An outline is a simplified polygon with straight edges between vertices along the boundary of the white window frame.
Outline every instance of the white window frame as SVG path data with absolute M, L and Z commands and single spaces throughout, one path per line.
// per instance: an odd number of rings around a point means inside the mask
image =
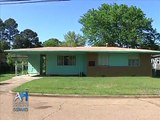
M 109 58 L 107 54 L 99 54 L 98 57 L 98 65 L 101 66 L 108 66 L 109 64 Z
M 128 57 L 128 66 L 132 67 L 136 67 L 140 66 L 140 60 L 139 55 L 132 55 Z

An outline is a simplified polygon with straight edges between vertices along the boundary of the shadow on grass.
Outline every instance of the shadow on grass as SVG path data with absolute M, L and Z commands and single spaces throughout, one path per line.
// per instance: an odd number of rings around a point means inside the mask
M 0 85 L 7 85 L 11 83 L 9 83 L 0 83 Z

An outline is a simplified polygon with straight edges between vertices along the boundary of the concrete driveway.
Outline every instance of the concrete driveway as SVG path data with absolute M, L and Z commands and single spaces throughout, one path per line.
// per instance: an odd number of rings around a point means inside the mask
M 1 91 L 0 94 L 0 120 L 160 120 L 160 98 L 83 98 L 61 97 L 45 97 L 29 96 L 29 111 L 27 112 L 14 112 L 12 111 L 13 107 L 13 100 L 15 96 L 14 94 L 9 93 L 5 91 Z M 12 83 L 15 84 L 17 83 Z

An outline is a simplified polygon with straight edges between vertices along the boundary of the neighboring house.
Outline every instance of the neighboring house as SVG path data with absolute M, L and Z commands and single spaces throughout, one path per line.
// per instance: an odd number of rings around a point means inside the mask
M 152 76 L 156 77 L 160 77 L 160 55 L 153 55 L 151 60 L 152 66 L 152 73 L 153 75 Z
M 139 49 L 121 48 L 115 47 L 43 47 L 39 48 L 34 48 L 18 49 L 6 50 L 6 52 L 14 53 L 16 54 L 28 56 L 28 72 L 31 76 L 32 74 L 36 75 L 76 75 L 97 76 L 151 76 L 152 74 L 151 55 L 159 54 L 160 52 L 160 51 L 158 51 Z
M 152 68 L 156 70 L 160 70 L 160 55 L 153 55 L 151 60 L 152 66 Z

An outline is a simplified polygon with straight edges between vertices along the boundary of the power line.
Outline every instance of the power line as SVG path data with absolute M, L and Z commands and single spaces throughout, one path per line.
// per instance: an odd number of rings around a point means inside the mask
M 0 2 L 14 2 L 27 1 L 32 1 L 30 0 L 0 0 Z
M 35 1 L 31 0 L 0 0 L 0 5 L 4 5 L 17 4 L 21 4 L 34 3 L 48 2 L 58 2 L 67 1 L 71 1 L 69 0 L 33 0 Z

